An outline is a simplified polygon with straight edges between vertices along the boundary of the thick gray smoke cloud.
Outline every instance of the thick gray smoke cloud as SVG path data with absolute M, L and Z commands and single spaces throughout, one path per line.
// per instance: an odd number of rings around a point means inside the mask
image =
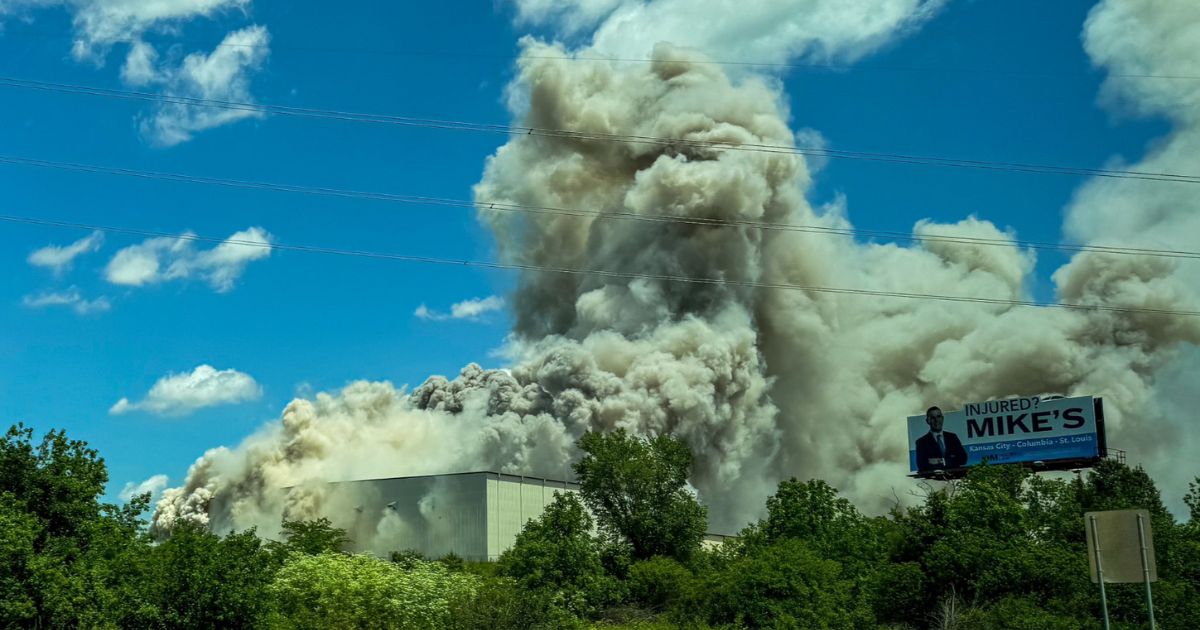
M 234 449 L 211 450 L 194 465 L 184 486 L 165 492 L 154 522 L 163 529 L 181 518 L 201 520 L 220 530 L 257 525 L 271 535 L 283 514 L 291 518 L 346 514 L 352 498 L 332 496 L 324 481 L 488 469 L 554 477 L 567 476 L 576 438 L 587 430 L 623 427 L 641 434 L 671 433 L 687 441 L 698 457 L 691 482 L 711 509 L 713 529 L 729 531 L 754 518 L 780 478 L 820 476 L 872 511 L 889 505 L 907 469 L 904 417 L 932 404 L 1047 393 L 1104 395 L 1109 413 L 1110 442 L 1169 454 L 1180 426 L 1165 420 L 1169 405 L 1155 396 L 1158 374 L 1173 367 L 1181 348 L 1200 343 L 1200 317 L 923 301 L 605 276 L 525 272 L 511 301 L 516 314 L 508 370 L 483 370 L 471 364 L 454 380 L 434 376 L 409 394 L 386 383 L 355 382 L 339 393 L 292 401 L 279 420 Z M 806 200 L 811 171 L 801 155 L 528 136 L 514 138 L 489 159 L 476 192 L 481 218 L 494 230 L 503 260 L 524 264 L 732 280 L 1027 300 L 1035 253 L 1018 248 L 929 241 L 908 247 L 790 231 L 574 216 L 522 215 L 488 210 L 490 202 L 713 219 L 850 227 L 844 202 L 813 209 Z M 785 145 L 795 142 L 777 81 L 757 76 L 731 77 L 691 52 L 660 43 L 650 64 L 575 63 L 563 46 L 527 39 L 512 92 L 514 112 L 526 125 L 598 133 Z M 1167 258 L 1080 254 L 1053 275 L 1062 302 L 1162 309 L 1197 309 L 1196 284 Z M 1143 193 L 1191 203 L 1190 211 L 1160 212 L 1153 246 L 1178 242 L 1181 228 L 1195 235 L 1195 204 L 1178 183 L 1125 190 L 1122 183 L 1088 183 L 1068 212 L 1068 235 L 1083 242 L 1125 242 L 1127 233 L 1103 229 L 1109 213 L 1126 219 Z M 1155 33 L 1158 2 L 1106 2 L 1089 19 L 1085 42 L 1096 62 L 1116 68 L 1140 46 L 1166 45 Z M 1016 236 L 974 216 L 952 224 L 916 223 L 914 234 L 1012 239 Z M 1145 41 L 1115 44 L 1105 37 L 1106 11 L 1133 12 Z M 373 546 L 382 549 L 406 527 L 381 516 Z M 1195 50 L 1200 38 L 1181 38 L 1172 43 Z M 1161 170 L 1200 171 L 1174 161 Z M 1190 118 L 1179 116 L 1180 128 L 1195 135 Z M 1116 36 L 1130 38 L 1137 29 L 1124 25 Z M 1180 130 L 1161 152 L 1187 135 Z M 1126 94 L 1111 83 L 1105 94 Z
M 1091 10 L 1083 30 L 1083 46 L 1095 65 L 1110 72 L 1101 90 L 1100 103 L 1117 117 L 1142 116 L 1163 117 L 1173 125 L 1170 133 L 1152 143 L 1144 156 L 1132 162 L 1116 158 L 1113 165 L 1139 171 L 1190 174 L 1200 173 L 1200 81 L 1145 77 L 1173 77 L 1194 75 L 1200 52 L 1200 3 L 1183 0 L 1105 0 Z M 1137 247 L 1192 251 L 1200 241 L 1200 196 L 1187 184 L 1152 185 L 1150 181 L 1095 178 L 1080 188 L 1067 210 L 1064 229 L 1068 237 L 1081 242 L 1119 242 Z M 1189 455 L 1200 451 L 1200 424 L 1196 419 L 1195 375 L 1200 368 L 1200 352 L 1194 344 L 1175 354 L 1152 378 L 1154 401 L 1140 424 L 1145 430 L 1123 432 L 1119 438 L 1169 492 L 1169 504 L 1183 512 L 1181 497 L 1187 482 L 1200 472 Z M 1180 289 L 1193 296 L 1200 288 L 1200 264 L 1189 260 L 1171 273 L 1176 287 L 1150 283 L 1149 292 L 1161 296 Z M 1129 284 L 1127 290 L 1140 290 L 1137 284 Z

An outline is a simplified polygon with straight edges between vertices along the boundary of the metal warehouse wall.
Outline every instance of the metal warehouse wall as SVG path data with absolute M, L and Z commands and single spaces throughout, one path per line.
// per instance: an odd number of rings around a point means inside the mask
M 439 557 L 452 552 L 469 560 L 495 560 L 512 545 L 526 522 L 541 515 L 557 491 L 578 492 L 576 483 L 490 472 L 466 473 L 368 480 L 334 483 L 324 503 L 335 525 L 346 528 L 356 552 L 369 551 L 386 558 L 392 551 L 415 550 L 428 557 Z
M 517 535 L 527 521 L 540 516 L 546 505 L 552 502 L 555 492 L 578 492 L 578 484 L 561 481 L 496 473 L 485 473 L 487 477 L 487 559 L 495 560 L 514 544 Z
M 337 492 L 353 497 L 355 515 L 353 524 L 347 529 L 355 551 L 371 551 L 385 558 L 391 551 L 416 550 L 429 557 L 439 557 L 452 552 L 465 558 L 480 559 L 487 557 L 486 506 L 486 473 L 410 477 L 359 481 L 335 484 Z

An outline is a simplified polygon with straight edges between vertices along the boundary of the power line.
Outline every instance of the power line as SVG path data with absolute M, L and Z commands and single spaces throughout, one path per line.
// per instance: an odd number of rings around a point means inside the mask
M 1200 184 L 1200 175 L 1065 166 L 1031 163 L 978 160 L 907 154 L 868 152 L 754 143 L 738 143 L 722 141 L 577 131 L 548 128 L 379 114 L 208 99 L 39 81 L 0 76 L 0 87 L 5 87 L 188 106 L 216 108 L 253 113 L 411 127 L 487 133 L 518 136 L 525 135 L 578 140 L 644 144 L 678 150 L 685 148 L 724 151 L 746 151 L 764 153 L 812 156 L 902 164 L 1014 172 L 1128 179 Z
M 167 41 L 141 40 L 156 46 L 186 44 L 210 48 L 263 49 L 273 52 L 301 52 L 325 54 L 432 58 L 495 59 L 514 61 L 521 59 L 552 60 L 586 63 L 653 63 L 660 60 L 650 57 L 623 57 L 599 55 L 529 55 L 507 52 L 370 48 L 339 46 L 302 46 L 271 44 L 227 43 L 223 41 L 214 43 L 209 40 L 184 38 Z M 1089 73 L 1068 70 L 964 67 L 821 63 L 813 62 L 777 62 L 746 60 L 729 60 L 705 58 L 684 60 L 690 64 L 758 68 L 917 73 L 936 73 L 1009 76 L 1088 77 Z M 1105 77 L 1160 80 L 1200 80 L 1200 75 L 1136 73 L 1109 73 Z M 29 31 L 10 31 L 3 35 L 43 39 L 74 39 L 72 34 Z M 696 49 L 683 47 L 688 52 Z
M 141 236 L 220 244 L 228 244 L 265 249 L 391 260 L 407 262 L 502 270 L 541 272 L 626 279 L 644 279 L 705 285 L 730 286 L 759 289 L 791 290 L 842 295 L 855 295 L 1027 307 L 1060 308 L 1071 310 L 1200 317 L 1200 311 L 1196 311 L 1066 303 L 1041 303 L 1030 300 L 1011 300 L 1007 299 L 903 292 L 738 280 L 722 278 L 701 278 L 677 275 L 629 272 L 449 258 L 336 248 L 298 244 L 270 243 L 241 239 L 208 237 L 189 233 L 182 234 L 8 215 L 0 215 L 0 221 L 24 224 L 92 231 L 96 230 Z
M 1171 258 L 1200 259 L 1200 251 L 1152 249 L 1090 244 L 1080 245 L 949 235 L 916 235 L 887 231 L 754 221 L 750 220 L 639 214 L 625 211 L 604 212 L 513 203 L 486 199 L 473 201 L 424 196 L 218 178 L 174 173 L 168 173 L 0 155 L 0 163 L 50 169 L 243 189 L 293 193 L 313 196 L 358 199 L 415 205 L 450 207 L 543 215 L 555 215 L 607 220 L 622 220 L 661 224 L 676 224 L 720 228 L 744 228 L 855 237 L 887 238 L 912 242 L 940 242 L 971 245 L 1016 247 L 1077 253 L 1088 252 L 1118 255 L 1139 255 Z

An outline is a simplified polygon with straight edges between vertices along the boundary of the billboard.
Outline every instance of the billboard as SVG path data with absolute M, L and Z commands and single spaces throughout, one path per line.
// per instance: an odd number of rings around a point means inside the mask
M 1088 396 L 1067 398 L 1025 397 L 965 404 L 961 410 L 947 411 L 932 406 L 925 414 L 907 417 L 910 472 L 917 476 L 960 473 L 967 468 L 985 462 L 996 464 L 1039 462 L 1045 468 L 1076 466 L 1106 456 L 1101 399 Z

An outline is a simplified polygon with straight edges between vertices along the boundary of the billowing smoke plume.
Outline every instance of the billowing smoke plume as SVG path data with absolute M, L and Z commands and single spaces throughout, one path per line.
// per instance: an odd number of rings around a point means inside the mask
M 552 477 L 568 476 L 576 438 L 586 430 L 622 427 L 641 434 L 671 433 L 687 441 L 698 457 L 691 482 L 711 509 L 713 529 L 729 531 L 754 518 L 779 479 L 793 476 L 826 478 L 870 510 L 886 506 L 907 469 L 904 418 L 930 404 L 1047 393 L 1105 395 L 1112 443 L 1143 449 L 1144 457 L 1176 445 L 1155 388 L 1158 376 L 1188 344 L 1200 344 L 1200 317 L 897 299 L 748 286 L 788 284 L 1026 300 L 1035 257 L 1018 247 L 928 241 L 908 247 L 783 230 L 492 211 L 491 202 L 645 215 L 850 227 L 844 202 L 813 209 L 806 200 L 811 174 L 804 157 L 793 154 L 529 136 L 515 137 L 490 158 L 476 192 L 481 218 L 494 230 L 503 260 L 537 266 L 726 280 L 718 284 L 547 272 L 523 272 L 511 302 L 516 313 L 509 370 L 467 368 L 454 380 L 434 376 L 409 394 L 386 383 L 352 383 L 341 392 L 292 401 L 281 418 L 236 448 L 211 450 L 194 465 L 184 486 L 166 492 L 154 519 L 161 529 L 181 518 L 200 520 L 222 530 L 257 525 L 269 536 L 281 518 L 346 515 L 351 509 L 324 481 L 488 469 Z M 653 47 L 653 63 L 578 63 L 564 47 L 527 38 L 512 91 L 514 112 L 528 126 L 607 134 L 778 145 L 796 142 L 777 81 L 753 75 L 730 76 L 694 53 L 664 43 Z M 1133 230 L 1145 236 L 1143 246 L 1180 248 L 1196 230 L 1197 198 L 1186 184 L 1121 182 L 1089 182 L 1068 211 L 1068 235 L 1083 242 L 1126 243 Z M 1053 275 L 1062 302 L 1138 308 L 1196 310 L 1195 283 L 1169 259 L 1084 253 Z M 1107 67 L 1169 73 L 1171 60 L 1189 55 L 1141 52 L 1173 45 L 1194 56 L 1200 37 L 1164 38 L 1160 30 L 1188 21 L 1160 12 L 1158 2 L 1108 1 L 1093 11 L 1084 37 L 1091 57 Z M 1140 168 L 1200 172 L 1194 86 L 1141 93 L 1141 84 L 1108 83 L 1106 99 L 1136 98 L 1172 115 L 1180 127 Z M 916 223 L 914 234 L 1013 240 L 1015 235 L 970 216 L 954 224 Z M 380 514 L 375 547 L 402 533 L 407 524 Z M 1179 2 L 1177 10 L 1200 11 L 1200 5 Z M 1162 208 L 1142 218 L 1146 202 Z
M 1173 125 L 1168 135 L 1155 141 L 1141 159 L 1132 163 L 1114 158 L 1113 166 L 1137 171 L 1200 175 L 1200 81 L 1195 81 L 1196 59 L 1200 58 L 1200 3 L 1183 0 L 1105 0 L 1091 10 L 1083 30 L 1083 46 L 1095 65 L 1110 72 L 1100 93 L 1100 102 L 1118 117 L 1147 116 L 1163 117 Z M 1065 229 L 1067 236 L 1081 242 L 1121 243 L 1135 247 L 1193 251 L 1200 242 L 1200 197 L 1190 184 L 1166 184 L 1144 180 L 1095 178 L 1080 188 L 1067 210 Z M 1175 320 L 1183 335 L 1189 335 L 1193 343 L 1169 358 L 1169 364 L 1147 378 L 1153 398 L 1144 408 L 1126 407 L 1137 416 L 1139 430 L 1124 430 L 1116 436 L 1172 494 L 1168 502 L 1178 507 L 1187 482 L 1200 472 L 1189 453 L 1200 452 L 1200 423 L 1197 419 L 1196 375 L 1200 369 L 1200 355 L 1193 333 L 1181 330 L 1195 322 Z M 1149 280 L 1126 284 L 1126 291 L 1144 292 L 1148 298 L 1164 304 L 1200 290 L 1200 263 L 1194 260 L 1182 263 L 1172 273 L 1173 285 Z M 1079 287 L 1088 276 L 1089 259 L 1082 259 L 1060 272 L 1059 284 Z

